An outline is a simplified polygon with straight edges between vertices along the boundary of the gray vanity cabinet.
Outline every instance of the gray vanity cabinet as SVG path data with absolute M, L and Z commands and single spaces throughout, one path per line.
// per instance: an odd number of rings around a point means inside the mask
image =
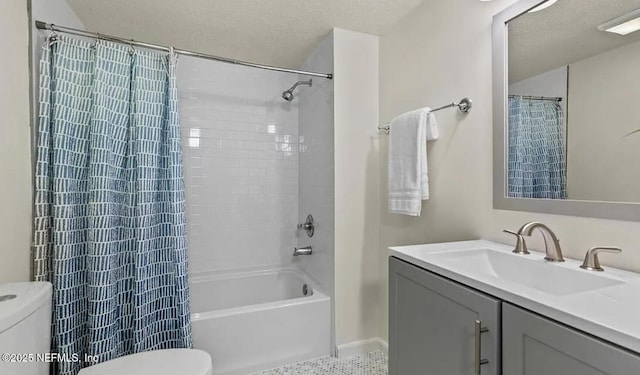
M 488 363 L 480 365 L 481 375 L 500 375 L 500 329 L 501 301 L 451 281 L 391 256 L 389 267 L 389 307 L 389 375 L 476 375 L 476 350 L 480 350 L 480 360 L 486 359 Z M 479 333 L 480 345 L 475 344 L 477 319 L 486 330 Z
M 503 370 L 505 375 L 640 375 L 640 357 L 631 353 L 585 334 L 504 302 L 503 307 L 503 328 L 502 332 L 503 350 Z

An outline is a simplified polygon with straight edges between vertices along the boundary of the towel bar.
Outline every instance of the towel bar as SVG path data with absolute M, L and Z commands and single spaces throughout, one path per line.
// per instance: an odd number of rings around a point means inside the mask
M 440 107 L 430 110 L 430 113 L 438 111 L 444 109 L 454 107 L 458 107 L 459 112 L 466 115 L 471 111 L 472 105 L 472 99 L 464 97 L 466 98 L 461 99 L 459 103 L 453 103 Z M 382 130 L 386 134 L 390 134 L 390 123 L 384 125 L 379 125 L 377 130 Z

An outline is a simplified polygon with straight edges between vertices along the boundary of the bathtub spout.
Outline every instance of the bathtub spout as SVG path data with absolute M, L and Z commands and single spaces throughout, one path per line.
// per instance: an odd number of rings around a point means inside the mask
M 309 246 L 305 247 L 300 247 L 302 248 L 294 247 L 294 249 L 293 256 L 306 255 L 311 255 L 312 253 L 312 246 Z

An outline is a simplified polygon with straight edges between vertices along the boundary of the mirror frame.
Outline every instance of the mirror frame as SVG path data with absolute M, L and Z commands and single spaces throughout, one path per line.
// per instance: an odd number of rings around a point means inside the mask
M 507 104 L 508 86 L 508 22 L 522 15 L 547 0 L 521 0 L 494 16 L 492 29 L 493 69 L 493 209 L 533 212 L 552 214 L 635 221 L 640 221 L 640 203 L 635 203 L 596 201 L 562 200 L 526 198 L 506 198 L 506 185 L 505 172 L 507 167 L 506 162 L 506 153 L 507 135 L 505 130 L 508 124 Z

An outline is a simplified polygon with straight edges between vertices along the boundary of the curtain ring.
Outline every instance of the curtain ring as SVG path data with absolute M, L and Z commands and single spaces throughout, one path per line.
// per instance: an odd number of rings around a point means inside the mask
M 130 40 L 128 44 L 129 46 L 129 55 L 131 56 L 135 53 L 135 49 L 133 45 L 134 40 Z
M 92 43 L 91 48 L 95 50 L 100 39 L 100 33 L 96 32 L 95 35 L 95 40 L 93 44 Z
M 56 43 L 58 39 L 58 34 L 55 32 L 53 23 L 51 26 L 50 32 L 47 36 L 46 39 L 49 43 L 50 44 Z

